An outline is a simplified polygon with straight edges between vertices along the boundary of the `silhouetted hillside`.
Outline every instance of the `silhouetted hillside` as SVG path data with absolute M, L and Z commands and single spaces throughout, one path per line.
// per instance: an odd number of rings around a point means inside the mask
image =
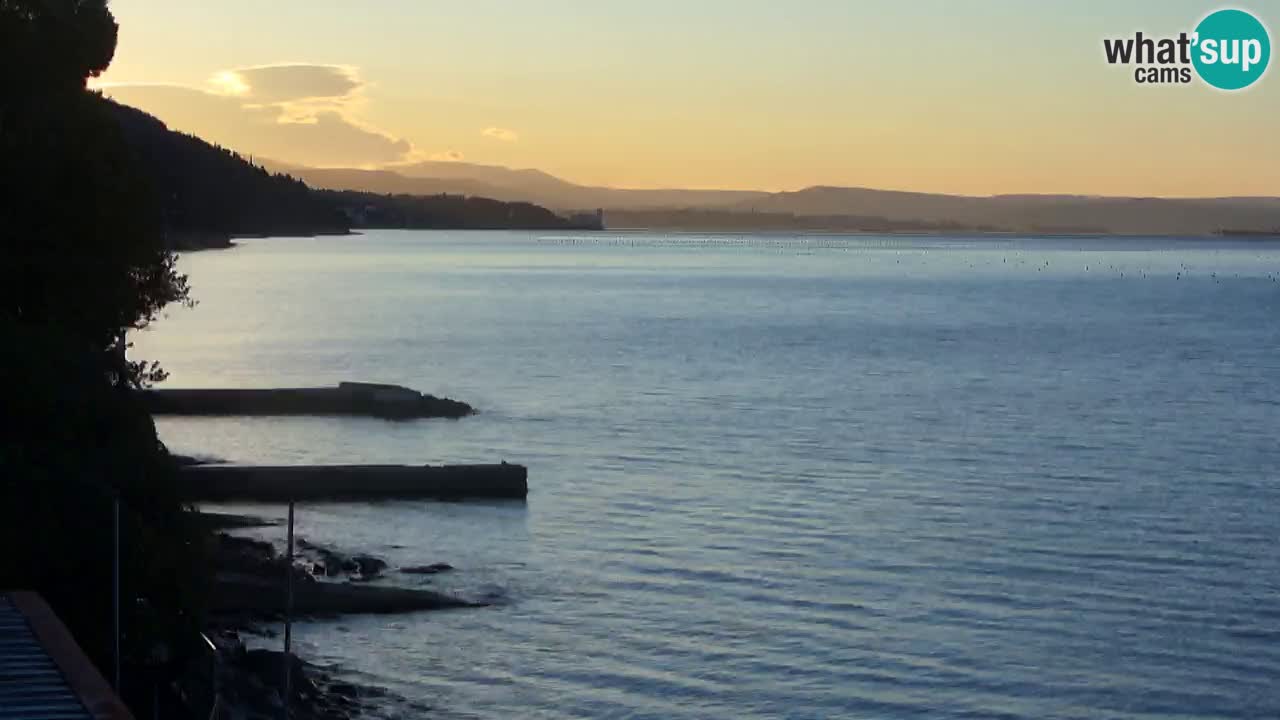
M 456 193 L 455 181 L 428 182 L 409 194 L 391 194 L 396 185 L 379 183 L 377 179 L 391 172 L 346 170 L 369 179 L 368 184 L 385 193 L 316 191 L 289 173 L 269 171 L 229 149 L 213 145 L 197 137 L 168 129 L 162 121 L 140 110 L 99 98 L 117 119 L 127 141 L 157 194 L 171 246 L 186 249 L 226 246 L 233 236 L 346 234 L 353 227 L 446 229 L 547 229 L 590 228 L 587 218 L 565 218 L 530 202 L 508 202 L 476 196 L 486 187 L 478 182 L 464 189 L 471 197 Z M 456 194 L 443 194 L 447 187 Z
M 343 211 L 355 227 L 374 228 L 451 229 L 598 229 L 585 219 L 568 219 L 537 205 L 525 202 L 505 202 L 488 198 L 453 195 L 435 195 L 431 196 L 380 194 L 349 191 L 315 191 L 329 202 Z
M 1006 195 L 979 197 L 820 186 L 793 192 L 778 193 L 737 205 L 737 210 L 815 216 L 839 214 L 880 216 L 892 221 L 951 222 L 967 226 L 987 225 L 1027 232 L 1077 232 L 1090 228 L 1097 232 L 1120 234 L 1169 234 L 1208 235 L 1227 228 L 1268 229 L 1280 226 L 1280 198 L 1143 198 L 1054 195 Z
M 666 189 L 626 189 L 588 186 L 571 183 L 538 170 L 509 168 L 460 162 L 433 161 L 375 171 L 344 168 L 312 168 L 266 161 L 269 167 L 301 178 L 314 187 L 331 189 L 419 195 L 441 193 L 476 195 L 503 200 L 532 202 L 558 211 L 601 208 L 620 209 L 713 208 L 730 206 L 756 198 L 766 197 L 769 193 L 754 191 Z
M 276 173 L 249 163 L 231 151 L 167 129 L 159 120 L 131 108 L 113 104 L 131 144 L 141 153 L 164 197 L 168 225 L 180 236 L 279 235 L 345 232 L 349 227 L 476 228 L 560 228 L 590 225 L 582 218 L 569 221 L 547 210 L 604 208 L 612 226 L 742 230 L 923 231 L 994 231 L 1044 233 L 1157 234 L 1208 235 L 1224 231 L 1256 233 L 1280 228 L 1280 198 L 1218 198 L 1178 199 L 1043 195 L 965 196 L 822 186 L 791 192 L 688 190 L 634 190 L 576 185 L 540 171 L 456 162 L 426 162 L 384 170 L 309 168 L 266 162 Z M 304 182 L 335 192 L 312 192 Z
M 160 120 L 139 110 L 102 98 L 110 106 L 126 138 L 159 196 L 166 228 L 172 244 L 178 247 L 203 247 L 224 243 L 233 235 L 294 235 L 341 234 L 349 232 L 349 223 L 330 201 L 309 189 L 302 181 L 283 174 L 274 174 L 245 160 L 233 151 L 208 143 L 198 137 L 170 130 Z
M 302 179 L 313 188 L 331 190 L 349 190 L 386 195 L 411 195 L 428 196 L 446 194 L 485 197 L 501 200 L 519 200 L 534 202 L 531 198 L 479 181 L 462 178 L 410 178 L 389 170 L 373 170 L 338 168 L 307 168 L 277 163 L 266 159 L 263 165 L 276 172 L 283 172 Z
M 678 209 L 674 210 L 611 210 L 606 213 L 609 227 L 615 229 L 659 229 L 722 232 L 770 231 L 779 232 L 876 232 L 889 233 L 1000 232 L 1003 228 L 993 226 L 969 225 L 951 222 L 897 221 L 875 216 L 835 215 L 797 215 L 790 213 L 747 212 L 712 209 Z M 1078 228 L 1075 232 L 1088 232 Z
M 507 200 L 524 200 L 563 210 L 604 207 L 610 226 L 751 230 L 857 229 L 870 231 L 959 230 L 989 229 L 1033 233 L 1164 234 L 1210 235 L 1228 229 L 1250 232 L 1269 231 L 1280 226 L 1280 198 L 1146 198 L 1069 195 L 1003 195 L 980 197 L 828 186 L 816 186 L 793 192 L 689 190 L 637 190 L 577 185 L 536 170 L 523 170 L 459 162 L 426 162 L 386 170 L 322 169 L 279 165 L 317 187 L 391 193 L 461 193 Z

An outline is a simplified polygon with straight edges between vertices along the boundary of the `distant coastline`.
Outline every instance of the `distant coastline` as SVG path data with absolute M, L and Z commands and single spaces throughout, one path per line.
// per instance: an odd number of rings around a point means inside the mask
M 779 232 L 807 234 L 947 235 L 959 234 L 978 235 L 1030 235 L 1050 237 L 1127 237 L 1158 236 L 1280 238 L 1280 230 L 1208 228 L 1193 232 L 1147 230 L 1138 228 L 1121 230 L 1091 225 L 1049 225 L 1031 224 L 1024 227 L 1016 227 L 947 221 L 897 220 L 880 216 L 850 215 L 805 215 L 788 212 L 747 212 L 720 210 L 681 209 L 677 210 L 614 210 L 605 212 L 608 230 L 630 230 L 731 233 L 738 232 Z
M 167 235 L 169 249 L 180 252 L 188 252 L 232 249 L 238 245 L 237 239 L 258 239 L 287 237 L 306 238 L 361 235 L 355 230 L 322 230 L 298 232 L 268 233 L 232 233 L 208 231 L 171 230 Z
M 1224 229 L 1219 231 L 1215 234 L 1225 237 L 1239 237 L 1259 239 L 1280 239 L 1280 228 L 1269 230 L 1231 229 Z
M 680 232 L 931 235 L 1020 235 L 1094 237 L 1175 236 L 1267 239 L 1280 237 L 1280 197 L 1136 198 L 1071 195 L 1003 195 L 980 197 L 822 186 L 791 192 L 632 190 L 579 186 L 543 173 L 461 163 L 423 163 L 400 170 L 405 173 L 436 173 L 443 178 L 384 171 L 363 171 L 271 165 L 277 172 L 194 136 L 173 131 L 148 114 L 106 100 L 152 180 L 173 250 L 230 249 L 236 237 L 343 236 L 355 229 L 544 230 L 591 231 L 629 229 Z
M 652 226 L 600 227 L 578 227 L 568 225 L 558 228 L 484 227 L 449 228 L 445 227 L 366 227 L 343 232 L 220 235 L 214 234 L 180 234 L 170 247 L 183 253 L 233 249 L 241 239 L 340 237 L 358 237 L 364 234 L 359 230 L 451 230 L 462 232 L 497 230 L 535 231 L 553 229 L 572 231 L 620 233 L 643 233 L 662 232 L 676 234 L 726 236 L 759 235 L 785 235 L 795 237 L 883 236 L 908 238 L 925 237 L 949 239 L 978 238 L 1113 239 L 1119 241 L 1151 237 L 1177 237 L 1191 239 L 1245 240 L 1262 242 L 1280 241 L 1280 232 L 1237 230 L 1226 230 L 1205 234 L 1116 233 L 1079 231 L 1073 232 L 960 229 L 915 230 L 809 229 L 802 230 L 737 228 L 733 229 Z
M 537 170 L 459 162 L 430 161 L 378 170 L 346 168 L 315 168 L 269 162 L 268 166 L 303 179 L 310 187 L 419 196 L 447 194 L 533 203 L 563 214 L 603 208 L 604 227 L 744 231 L 964 231 L 1068 234 L 1180 236 L 1218 235 L 1228 228 L 1263 233 L 1280 227 L 1280 197 L 1135 197 L 1080 194 L 1010 194 L 979 196 L 818 185 L 792 191 L 669 189 L 633 189 L 580 185 Z
M 599 230 L 625 228 L 696 232 L 776 232 L 814 234 L 956 234 L 1124 237 L 1157 236 L 1272 238 L 1280 229 L 1280 197 L 1169 198 L 1107 197 L 1076 195 L 1002 195 L 979 197 L 841 187 L 816 186 L 793 192 L 670 190 L 629 190 L 575 185 L 544 173 L 462 163 L 425 162 L 393 172 L 326 169 L 256 164 L 232 151 L 168 129 L 162 122 L 136 109 L 108 102 L 152 182 L 174 250 L 228 249 L 236 237 L 347 235 L 354 229 Z

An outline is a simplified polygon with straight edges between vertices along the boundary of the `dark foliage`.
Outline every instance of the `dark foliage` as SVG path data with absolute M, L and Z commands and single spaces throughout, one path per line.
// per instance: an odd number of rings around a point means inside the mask
M 137 382 L 151 377 L 152 369 L 137 363 L 122 365 L 121 330 L 144 328 L 165 304 L 187 299 L 186 279 L 175 271 L 173 255 L 165 248 L 160 215 L 145 177 L 138 172 L 116 124 L 99 99 L 76 87 L 68 92 L 34 92 L 4 99 L 4 125 L 0 129 L 0 149 L 4 170 L 0 178 L 0 234 L 5 240 L 0 255 L 6 279 L 0 289 L 5 314 L 22 325 L 52 325 L 83 342 L 86 351 L 99 353 L 123 382 Z
M 104 381 L 102 364 L 65 333 L 53 326 L 19 325 L 6 318 L 0 329 L 13 351 L 0 355 L 0 381 L 7 389 L 4 435 L 0 438 L 0 541 L 7 554 L 0 572 L 0 588 L 29 588 L 41 593 L 69 627 L 76 639 L 108 678 L 112 667 L 112 497 L 121 498 L 122 625 L 124 661 L 133 668 L 146 664 L 159 646 L 176 656 L 185 653 L 198 630 L 205 584 L 202 541 L 175 493 L 174 462 L 158 441 L 152 420 L 131 390 Z
M 200 544 L 188 529 L 188 514 L 174 495 L 173 464 L 133 390 L 157 374 L 155 367 L 124 360 L 124 330 L 145 327 L 167 303 L 186 301 L 188 288 L 164 242 L 163 217 L 145 173 L 140 171 L 109 106 L 84 88 L 85 79 L 104 70 L 115 47 L 116 26 L 104 0 L 0 0 L 0 160 L 0 381 L 5 389 L 0 431 L 0 537 L 7 559 L 0 566 L 0 588 L 30 588 L 43 594 L 106 676 L 111 674 L 112 562 L 112 496 L 121 497 L 123 658 L 133 667 L 147 663 L 159 647 L 178 653 L 193 636 L 203 584 Z
M 142 111 L 104 99 L 99 99 L 118 123 L 156 194 L 155 200 L 161 209 L 165 228 L 173 236 L 170 243 L 181 245 L 184 237 L 196 235 L 306 235 L 348 232 L 347 219 L 330 200 L 311 190 L 301 181 L 286 175 L 273 174 L 249 162 L 231 150 L 208 143 L 198 137 L 169 130 L 161 121 Z
M 99 99 L 84 90 L 85 80 L 107 68 L 115 48 L 117 28 L 104 0 L 0 0 L 0 69 L 6 84 L 0 90 L 0 235 L 0 267 L 5 272 L 0 297 L 5 315 L 21 325 L 50 325 L 78 339 L 108 367 L 113 383 L 135 383 L 157 376 L 155 367 L 124 363 L 121 330 L 145 327 L 165 304 L 187 299 L 186 280 L 174 270 L 174 259 L 164 246 L 160 212 L 149 199 L 152 192 L 144 177 L 138 173 L 118 127 Z
M 0 78 L 6 91 L 20 92 L 56 90 L 62 92 L 84 87 L 87 77 L 96 77 L 107 68 L 114 54 L 117 40 L 117 26 L 105 0 L 0 0 Z
M 388 195 L 351 191 L 321 191 L 321 194 L 350 217 L 354 227 L 377 228 L 446 229 L 559 229 L 572 227 L 570 221 L 540 206 L 524 202 L 505 202 L 486 198 L 455 195 L 416 196 L 412 195 Z

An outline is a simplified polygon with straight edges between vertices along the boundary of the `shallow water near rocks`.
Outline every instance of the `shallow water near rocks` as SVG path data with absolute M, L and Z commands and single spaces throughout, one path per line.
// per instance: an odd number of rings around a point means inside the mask
M 161 434 L 174 450 L 251 463 L 522 462 L 531 468 L 528 504 L 397 502 L 300 506 L 297 533 L 318 542 L 379 555 L 396 567 L 448 562 L 458 569 L 431 576 L 388 574 L 381 582 L 438 588 L 495 603 L 486 609 L 306 622 L 294 630 L 303 654 L 405 698 L 387 717 L 490 718 L 1255 718 L 1280 716 L 1280 478 L 1280 245 L 1223 240 L 727 236 L 638 233 L 566 234 L 372 231 L 358 238 L 246 240 L 236 249 L 183 256 L 199 306 L 175 310 L 136 340 L 135 356 L 161 360 L 176 387 L 272 387 L 366 380 L 395 383 L 472 402 L 482 413 L 459 421 L 392 422 L 354 418 L 160 418 Z M 251 531 L 282 541 L 281 527 Z M 229 508 L 280 515 L 280 508 Z

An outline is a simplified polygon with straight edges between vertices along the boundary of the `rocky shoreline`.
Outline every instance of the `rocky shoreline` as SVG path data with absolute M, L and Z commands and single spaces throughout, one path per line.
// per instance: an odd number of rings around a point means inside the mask
M 278 521 L 220 513 L 200 513 L 201 521 L 216 531 L 212 555 L 216 580 L 210 596 L 211 621 L 206 633 L 217 649 L 220 708 L 217 717 L 239 720 L 273 719 L 280 717 L 285 660 L 284 651 L 251 647 L 245 637 L 278 637 L 273 626 L 283 621 L 286 572 L 293 575 L 295 619 L 357 613 L 386 613 L 478 607 L 485 605 L 433 591 L 367 584 L 393 570 L 384 559 L 365 553 L 344 551 L 297 537 L 292 566 L 272 543 L 221 531 L 275 525 Z M 289 658 L 291 692 L 289 697 L 291 717 L 307 720 L 348 720 L 392 699 L 385 689 L 361 685 L 341 676 L 341 669 L 310 664 L 295 655 Z M 394 569 L 413 576 L 448 572 L 453 566 L 440 562 Z
M 252 631 L 227 628 L 212 632 L 211 640 L 217 648 L 220 660 L 217 671 L 218 709 L 214 717 L 220 720 L 278 720 L 283 707 L 282 688 L 286 655 L 280 650 L 248 647 L 243 635 L 263 635 L 262 631 Z M 355 683 L 341 677 L 341 669 L 320 666 L 303 660 L 292 653 L 288 661 L 290 677 L 290 717 L 299 720 L 348 720 L 362 715 L 381 701 L 392 699 L 391 693 L 381 688 Z

